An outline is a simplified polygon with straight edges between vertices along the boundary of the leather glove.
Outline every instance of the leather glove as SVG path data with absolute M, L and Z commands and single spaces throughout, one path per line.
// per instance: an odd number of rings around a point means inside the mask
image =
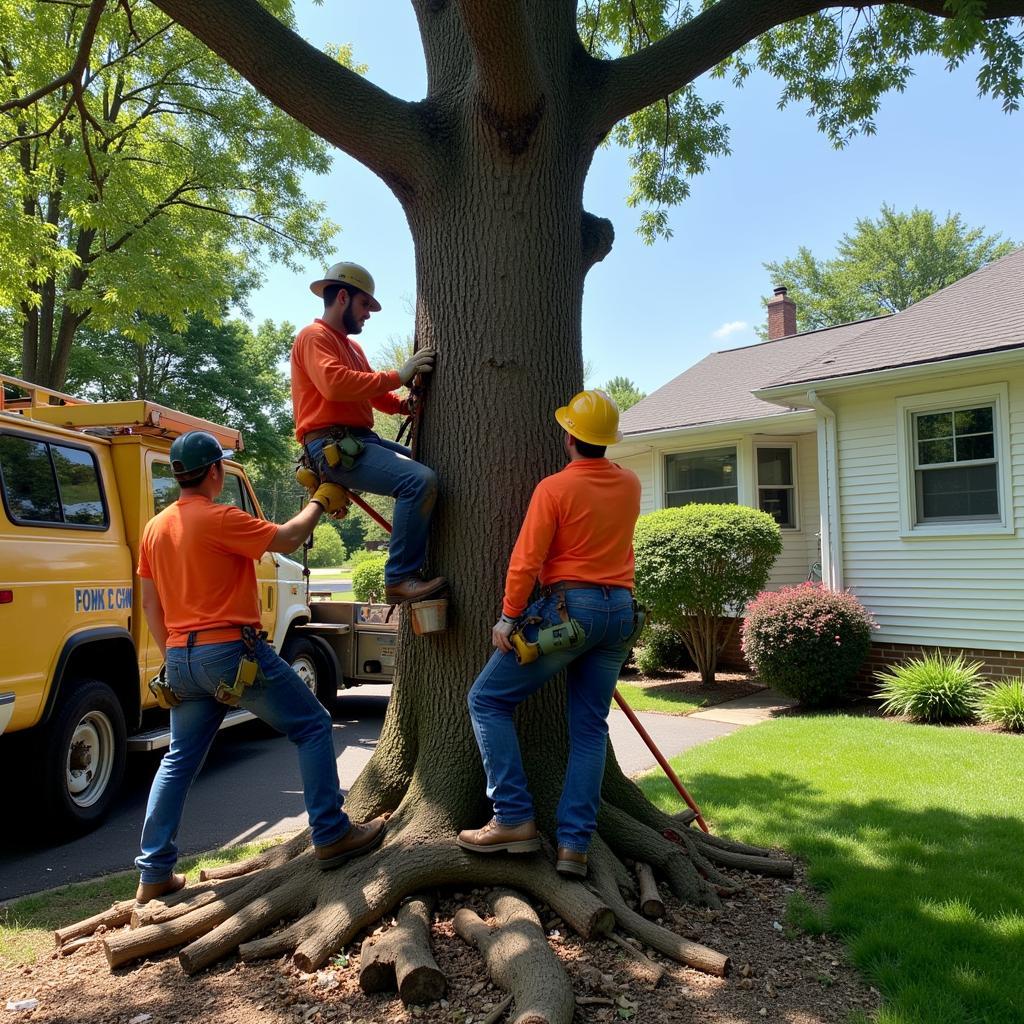
M 397 371 L 403 385 L 408 385 L 418 373 L 432 373 L 436 356 L 436 350 L 431 347 L 425 347 L 413 353 L 409 360 Z
M 337 519 L 344 518 L 349 509 L 350 499 L 348 492 L 338 484 L 327 482 L 320 484 L 311 495 L 311 500 L 321 505 L 327 513 L 332 515 Z

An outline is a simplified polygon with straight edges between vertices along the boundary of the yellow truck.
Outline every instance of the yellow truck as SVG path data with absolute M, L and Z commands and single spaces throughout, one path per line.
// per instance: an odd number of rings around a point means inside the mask
M 33 801 L 58 834 L 95 827 L 109 808 L 121 781 L 128 752 L 160 749 L 170 742 L 167 718 L 149 692 L 147 680 L 158 672 L 163 660 L 142 615 L 136 569 L 139 542 L 146 522 L 178 496 L 168 458 L 171 441 L 186 430 L 203 429 L 213 434 L 225 449 L 240 453 L 244 444 L 240 432 L 145 401 L 88 402 L 0 374 L 0 752 L 7 756 L 13 744 L 20 777 L 34 790 Z M 279 651 L 329 709 L 341 687 L 392 678 L 396 627 L 385 621 L 379 606 L 309 600 L 301 566 L 280 554 L 266 553 L 257 565 L 262 624 Z M 226 484 L 219 500 L 263 516 L 243 466 L 226 459 Z M 251 713 L 237 708 L 225 716 L 225 727 L 252 719 Z

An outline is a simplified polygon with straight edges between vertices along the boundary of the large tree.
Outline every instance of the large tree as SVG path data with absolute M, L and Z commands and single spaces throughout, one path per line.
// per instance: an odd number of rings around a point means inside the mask
M 240 284 L 258 272 L 261 254 L 289 262 L 296 254 L 321 258 L 334 231 L 320 204 L 307 200 L 300 185 L 302 172 L 326 173 L 331 161 L 324 142 L 268 101 L 162 11 L 143 0 L 35 3 L 28 0 L 0 0 L 0 305 L 16 311 L 22 334 L 21 376 L 62 389 L 76 333 L 87 321 L 96 332 L 116 330 L 145 342 L 147 329 L 138 314 L 166 316 L 175 328 L 183 328 L 190 311 L 217 318 Z M 268 5 L 287 18 L 288 4 Z
M 357 818 L 392 812 L 382 849 L 333 874 L 318 875 L 311 859 L 299 840 L 258 867 L 248 884 L 169 922 L 104 939 L 112 961 L 192 938 L 180 957 L 187 970 L 197 970 L 240 945 L 244 956 L 293 954 L 308 970 L 411 892 L 439 884 L 507 884 L 539 896 L 584 935 L 600 934 L 615 921 L 653 947 L 713 970 L 724 970 L 723 958 L 640 918 L 622 901 L 623 857 L 649 862 L 683 899 L 711 905 L 734 886 L 722 866 L 780 867 L 766 856 L 684 826 L 649 804 L 609 757 L 588 887 L 558 878 L 546 858 L 476 857 L 454 845 L 458 829 L 487 819 L 483 774 L 466 709 L 466 690 L 489 654 L 489 629 L 498 613 L 504 568 L 532 487 L 541 475 L 559 469 L 565 458 L 551 412 L 582 384 L 581 308 L 586 271 L 611 250 L 612 225 L 582 208 L 584 184 L 594 151 L 612 133 L 635 148 L 638 193 L 651 201 L 652 229 L 708 154 L 725 145 L 716 108 L 701 101 L 694 81 L 717 67 L 741 80 L 756 63 L 783 78 L 786 97 L 807 100 L 836 141 L 869 124 L 882 92 L 903 85 L 915 53 L 942 52 L 954 63 L 980 47 L 985 62 L 980 85 L 1015 106 L 1021 91 L 1020 22 L 1024 0 L 946 4 L 939 0 L 838 11 L 808 0 L 724 0 L 702 4 L 608 0 L 579 7 L 574 0 L 413 0 L 427 68 L 427 95 L 416 103 L 397 99 L 303 42 L 255 0 L 155 0 L 278 105 L 382 177 L 401 204 L 411 229 L 417 264 L 416 338 L 440 352 L 417 436 L 418 456 L 440 472 L 441 499 L 432 536 L 429 569 L 449 575 L 454 615 L 447 633 L 413 640 L 403 623 L 395 684 L 379 745 L 349 794 L 346 807 Z M 550 836 L 566 758 L 563 690 L 549 685 L 519 711 L 519 732 L 541 826 Z M 251 939 L 284 916 L 294 923 L 261 939 Z
M 986 234 L 984 228 L 968 228 L 958 213 L 948 214 L 942 222 L 932 211 L 916 209 L 904 214 L 884 204 L 877 218 L 858 218 L 853 231 L 841 236 L 834 259 L 819 260 L 805 247 L 800 247 L 795 257 L 764 264 L 774 284 L 786 286 L 797 306 L 797 330 L 806 331 L 898 312 L 1011 251 L 1015 244 L 997 234 Z

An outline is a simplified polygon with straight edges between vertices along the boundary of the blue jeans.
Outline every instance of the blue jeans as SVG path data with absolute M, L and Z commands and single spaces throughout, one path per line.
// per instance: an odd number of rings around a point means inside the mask
M 187 795 L 204 762 L 229 706 L 213 698 L 219 683 L 233 684 L 246 645 L 237 641 L 166 650 L 167 681 L 182 703 L 170 710 L 171 742 L 152 783 L 141 841 L 141 854 L 135 861 L 143 883 L 162 882 L 170 877 L 177 859 L 176 839 Z M 351 825 L 341 808 L 342 800 L 333 745 L 331 717 L 288 664 L 265 641 L 257 641 L 256 653 L 259 671 L 256 682 L 246 689 L 238 704 L 283 733 L 297 746 L 305 803 L 315 845 L 326 845 L 341 839 Z M 241 777 L 236 785 L 248 785 Z
M 586 852 L 596 824 L 607 746 L 607 716 L 634 623 L 632 591 L 622 588 L 568 590 L 565 595 L 568 612 L 582 627 L 587 638 L 581 647 L 542 656 L 528 665 L 518 665 L 514 654 L 496 650 L 472 686 L 468 700 L 471 719 L 487 777 L 487 795 L 493 801 L 495 818 L 504 825 L 516 825 L 534 819 L 534 808 L 524 771 L 513 716 L 516 706 L 565 669 L 568 704 L 569 757 L 557 815 L 557 845 L 578 852 Z M 557 595 L 536 601 L 524 614 L 543 618 L 545 626 L 559 622 Z M 537 627 L 527 627 L 527 639 L 534 639 Z
M 396 584 L 416 574 L 424 562 L 430 521 L 437 496 L 437 477 L 433 470 L 411 459 L 408 447 L 383 439 L 369 429 L 350 428 L 350 433 L 362 442 L 364 449 L 350 470 L 328 466 L 321 451 L 329 438 L 320 438 L 306 446 L 314 468 L 322 478 L 339 484 L 347 489 L 391 496 L 396 499 L 385 579 L 386 585 Z

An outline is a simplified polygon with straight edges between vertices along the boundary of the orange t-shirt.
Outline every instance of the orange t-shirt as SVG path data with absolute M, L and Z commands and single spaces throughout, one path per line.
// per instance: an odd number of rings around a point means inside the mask
M 385 413 L 403 412 L 403 400 L 391 391 L 402 384 L 397 371 L 373 372 L 358 342 L 337 331 L 319 318 L 298 333 L 291 352 L 291 388 L 297 439 L 301 444 L 305 433 L 338 425 L 352 427 L 373 428 L 373 407 Z
M 535 489 L 510 560 L 502 609 L 507 616 L 519 616 L 527 606 L 536 578 L 544 585 L 567 579 L 632 589 L 634 581 L 633 533 L 640 509 L 641 485 L 636 475 L 606 459 L 577 459 L 557 473 L 542 479 Z
M 185 494 L 147 523 L 140 546 L 138 576 L 153 579 L 163 610 L 169 647 L 186 647 L 188 632 L 201 631 L 196 644 L 210 644 L 239 639 L 241 625 L 260 626 L 260 611 L 254 561 L 259 559 L 276 537 L 279 526 L 254 517 L 233 506 L 216 504 L 202 494 Z

